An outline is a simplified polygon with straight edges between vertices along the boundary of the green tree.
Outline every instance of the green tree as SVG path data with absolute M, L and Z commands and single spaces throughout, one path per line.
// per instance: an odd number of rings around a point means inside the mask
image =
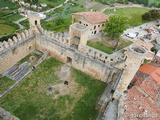
M 120 16 L 114 15 L 110 17 L 109 20 L 106 20 L 105 25 L 104 33 L 105 32 L 107 32 L 107 35 L 105 36 L 111 37 L 113 39 L 117 39 L 117 42 L 114 48 L 115 48 L 115 52 L 117 50 L 118 44 L 120 40 L 120 37 L 124 30 L 126 30 L 129 26 L 128 27 L 128 22 L 127 18 Z
M 115 15 L 112 16 L 108 19 L 110 20 L 106 20 L 105 25 L 104 33 L 105 32 L 107 32 L 107 35 L 105 36 L 111 37 L 113 39 L 121 37 L 120 36 L 123 32 L 125 30 L 128 28 L 128 23 L 127 25 L 128 21 L 127 18 Z
M 151 20 L 152 16 L 151 18 L 151 13 L 149 12 L 147 12 L 143 14 L 142 17 L 143 20 L 147 20 L 147 21 Z

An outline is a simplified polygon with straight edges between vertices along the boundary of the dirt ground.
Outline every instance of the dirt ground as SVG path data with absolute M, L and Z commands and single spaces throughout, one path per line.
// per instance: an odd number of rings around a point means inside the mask
M 57 99 L 59 96 L 70 95 L 71 97 L 75 97 L 78 98 L 85 92 L 85 88 L 81 86 L 77 83 L 76 84 L 75 79 L 73 75 L 72 76 L 71 66 L 70 66 L 66 64 L 62 66 L 63 67 L 58 68 L 54 74 L 58 76 L 61 81 L 62 79 L 62 83 L 48 87 L 46 88 L 49 89 L 45 92 L 48 94 L 54 94 L 53 99 Z M 68 81 L 68 85 L 64 84 L 64 81 Z

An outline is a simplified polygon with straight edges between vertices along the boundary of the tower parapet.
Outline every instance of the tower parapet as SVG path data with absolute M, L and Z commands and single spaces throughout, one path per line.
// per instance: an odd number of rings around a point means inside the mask
M 40 32 L 37 30 L 37 26 L 40 27 L 41 27 L 40 20 L 46 18 L 46 15 L 45 15 L 41 13 L 34 12 L 30 12 L 28 15 L 29 22 L 30 26 L 30 29 L 32 29 L 32 31 Z
M 123 92 L 127 90 L 128 86 L 136 73 L 138 70 L 140 66 L 143 62 L 147 53 L 146 49 L 142 47 L 134 45 L 130 45 L 128 49 L 127 50 L 126 52 L 125 50 L 125 55 L 126 59 L 124 63 L 124 73 L 120 80 L 116 90 L 114 94 L 114 98 L 119 99 L 120 97 L 123 93 Z

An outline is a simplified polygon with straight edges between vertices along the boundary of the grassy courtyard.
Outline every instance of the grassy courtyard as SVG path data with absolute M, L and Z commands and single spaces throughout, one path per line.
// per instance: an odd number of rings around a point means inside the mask
M 143 24 L 143 22 L 141 17 L 142 13 L 143 15 L 144 13 L 150 11 L 148 9 L 140 8 L 123 8 L 119 9 L 116 9 L 116 11 L 112 10 L 107 10 L 103 13 L 108 14 L 113 14 L 122 16 L 128 18 L 129 24 L 133 26 L 137 26 Z
M 88 47 L 89 46 L 97 49 L 108 54 L 112 54 L 115 49 L 116 48 L 114 48 L 117 42 L 117 40 L 113 40 L 109 39 L 109 40 L 95 41 L 92 40 L 87 42 Z M 132 42 L 128 40 L 121 39 L 118 44 L 117 50 L 119 50 L 125 48 L 125 47 L 130 45 L 131 43 L 132 45 Z
M 68 86 L 65 88 L 69 87 L 73 87 L 73 91 L 72 91 L 67 94 L 63 95 L 59 95 L 59 98 L 54 98 L 55 94 L 61 94 L 58 92 L 51 94 L 47 95 L 46 93 L 46 89 L 48 86 L 52 86 L 61 84 L 62 82 L 56 74 L 55 72 L 63 65 L 62 63 L 52 58 L 50 58 L 42 63 L 41 65 L 37 67 L 35 71 L 34 71 L 27 77 L 16 86 L 15 88 L 2 98 L 0 98 L 0 106 L 10 112 L 14 115 L 18 117 L 22 120 L 78 120 L 95 120 L 98 113 L 98 112 L 95 108 L 97 102 L 105 87 L 107 85 L 79 71 L 72 68 L 71 71 L 71 79 Z M 70 84 L 74 86 L 69 86 Z
M 0 77 L 0 94 L 1 94 L 6 90 L 12 85 L 16 82 L 6 77 Z

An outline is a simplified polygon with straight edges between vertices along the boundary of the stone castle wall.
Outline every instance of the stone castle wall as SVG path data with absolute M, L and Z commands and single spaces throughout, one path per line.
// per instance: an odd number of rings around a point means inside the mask
M 14 36 L 13 39 L 9 39 L 6 43 L 5 40 L 1 46 L 0 44 L 0 73 L 2 73 L 11 67 L 23 58 L 32 52 L 36 49 L 41 51 L 43 52 L 47 50 L 51 52 L 48 53 L 53 57 L 65 63 L 70 62 L 67 60 L 71 60 L 72 66 L 77 69 L 82 71 L 104 82 L 109 82 L 114 80 L 121 72 L 122 71 L 118 69 L 113 67 L 109 64 L 110 59 L 105 55 L 108 55 L 104 53 L 88 46 L 85 49 L 83 48 L 83 52 L 78 51 L 79 50 L 72 49 L 69 45 L 68 39 L 64 38 L 62 34 L 56 34 L 52 32 L 41 29 L 43 28 L 38 28 L 39 30 L 42 34 L 32 34 L 31 30 L 23 32 L 22 33 L 17 35 L 17 37 Z M 89 53 L 91 52 L 92 51 L 96 52 L 95 56 Z M 89 50 L 87 51 L 89 52 L 85 53 L 84 51 Z
M 35 50 L 35 38 L 33 34 L 31 34 L 31 32 L 26 30 L 25 32 L 17 35 L 17 37 L 14 36 L 13 39 L 8 39 L 8 42 L 4 41 L 0 46 L 0 74 L 2 73 L 11 67 L 23 58 Z
M 63 43 L 60 43 L 53 39 L 47 37 L 43 35 L 38 35 L 37 33 L 36 38 L 36 49 L 37 49 L 43 52 L 47 50 L 50 51 L 50 55 L 55 58 L 56 58 L 65 63 L 69 62 L 68 59 L 72 60 L 71 61 L 72 67 L 73 67 L 86 73 L 98 79 L 99 79 L 104 82 L 108 82 L 112 81 L 117 78 L 115 77 L 118 76 L 121 72 L 121 70 L 115 68 L 109 65 L 109 64 L 97 59 L 96 59 L 93 57 L 80 52 L 78 50 L 72 49 L 73 48 L 67 46 Z

